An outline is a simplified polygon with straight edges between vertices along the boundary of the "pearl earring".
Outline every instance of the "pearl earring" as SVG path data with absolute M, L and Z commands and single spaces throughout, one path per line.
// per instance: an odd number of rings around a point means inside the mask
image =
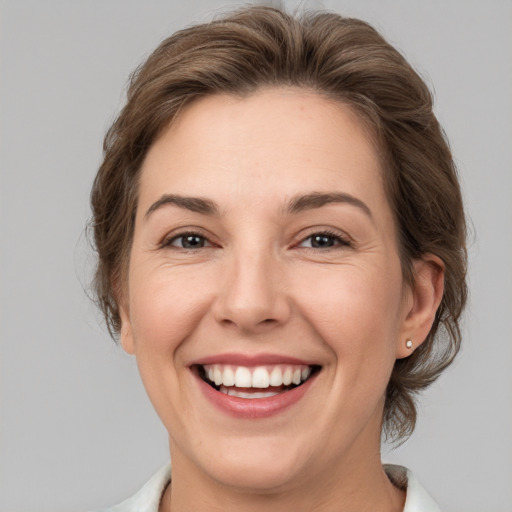
M 413 342 L 411 340 L 407 340 L 406 342 L 406 346 L 408 349 L 412 349 L 413 347 Z

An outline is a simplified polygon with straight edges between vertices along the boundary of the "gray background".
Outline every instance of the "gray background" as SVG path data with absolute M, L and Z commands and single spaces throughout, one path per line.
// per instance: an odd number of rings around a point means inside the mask
M 101 138 L 122 102 L 127 75 L 163 37 L 186 25 L 210 19 L 214 10 L 236 4 L 224 1 L 62 1 L 0 1 L 0 96 L 1 100 L 0 247 L 1 352 L 0 367 L 0 509 L 4 511 L 36 512 L 83 511 L 118 502 L 132 493 L 168 458 L 166 435 L 143 392 L 134 362 L 111 342 L 85 292 L 92 256 L 83 231 L 88 215 L 88 192 L 101 156 Z M 437 113 L 448 134 L 461 172 L 465 197 L 476 234 L 470 248 L 472 297 L 465 328 L 465 347 L 456 365 L 432 387 L 423 400 L 417 432 L 407 444 L 384 458 L 410 466 L 447 512 L 512 511 L 512 277 L 511 134 L 512 104 L 512 1 L 333 0 L 307 3 L 308 7 L 324 7 L 371 21 L 397 45 L 435 89 Z M 299 2 L 286 2 L 292 9 Z

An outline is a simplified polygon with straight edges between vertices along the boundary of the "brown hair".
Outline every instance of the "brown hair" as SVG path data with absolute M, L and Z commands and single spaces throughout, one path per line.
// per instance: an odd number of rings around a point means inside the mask
M 386 191 L 396 219 L 403 272 L 407 282 L 413 282 L 412 261 L 426 253 L 435 254 L 443 260 L 445 267 L 445 291 L 428 338 L 410 357 L 396 361 L 387 390 L 384 417 L 384 433 L 393 440 L 405 439 L 413 431 L 416 419 L 415 394 L 432 383 L 452 361 L 459 349 L 461 340 L 459 321 L 466 299 L 466 227 L 460 190 L 450 149 L 432 109 L 432 96 L 423 81 L 402 56 L 365 22 L 324 12 L 293 17 L 280 10 L 268 7 L 248 7 L 217 20 L 180 31 L 165 40 L 132 75 L 127 95 L 127 103 L 105 137 L 103 162 L 96 177 L 91 194 L 95 246 L 99 256 L 94 285 L 98 302 L 105 316 L 110 333 L 115 338 L 121 328 L 117 298 L 128 264 L 136 210 L 139 172 L 148 149 L 184 106 L 201 96 L 222 93 L 246 95 L 266 86 L 294 86 L 307 88 L 349 104 L 372 126 L 383 155 Z

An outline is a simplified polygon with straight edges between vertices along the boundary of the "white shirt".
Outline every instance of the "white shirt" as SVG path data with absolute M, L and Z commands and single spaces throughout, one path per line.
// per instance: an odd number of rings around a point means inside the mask
M 171 477 L 171 469 L 170 464 L 165 466 L 148 481 L 137 494 L 114 507 L 98 512 L 157 512 L 162 495 Z M 395 465 L 385 465 L 384 468 L 391 480 L 395 482 L 405 482 L 406 487 L 406 502 L 403 512 L 441 512 L 438 506 L 435 502 L 407 468 Z

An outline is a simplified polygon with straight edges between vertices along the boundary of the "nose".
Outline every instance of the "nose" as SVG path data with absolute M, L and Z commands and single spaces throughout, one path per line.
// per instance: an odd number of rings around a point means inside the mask
M 289 319 L 291 308 L 287 297 L 284 274 L 278 262 L 271 254 L 262 252 L 258 253 L 246 251 L 245 253 L 235 255 L 227 262 L 214 307 L 214 315 L 217 321 L 226 326 L 236 328 L 247 333 L 254 333 L 263 332 L 270 328 L 284 324 Z

